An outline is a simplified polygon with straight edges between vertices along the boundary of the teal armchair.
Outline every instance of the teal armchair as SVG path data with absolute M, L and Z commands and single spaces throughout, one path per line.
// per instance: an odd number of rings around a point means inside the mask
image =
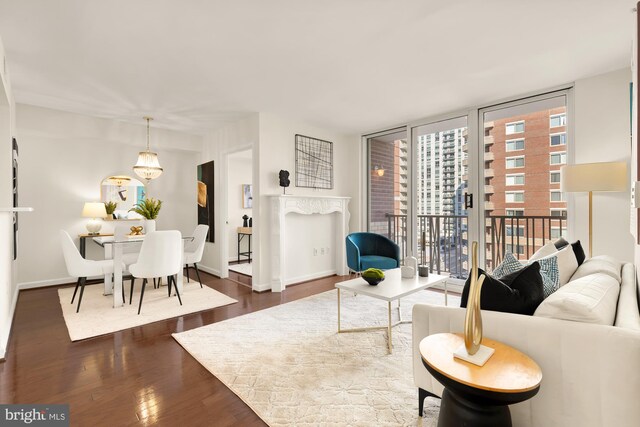
M 351 233 L 346 238 L 346 246 L 347 264 L 350 270 L 357 272 L 363 271 L 369 268 L 377 268 L 383 270 L 400 267 L 400 248 L 391 240 L 384 236 L 378 234 L 365 232 Z

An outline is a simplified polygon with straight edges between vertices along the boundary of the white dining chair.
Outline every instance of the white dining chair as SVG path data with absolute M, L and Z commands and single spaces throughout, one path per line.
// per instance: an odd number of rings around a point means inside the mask
M 86 259 L 81 256 L 70 235 L 64 230 L 60 230 L 60 237 L 63 254 L 65 262 L 69 275 L 78 278 L 71 302 L 73 304 L 79 287 L 80 293 L 76 312 L 79 312 L 86 282 L 88 277 L 97 276 L 111 275 L 114 270 L 113 260 L 90 260 Z
M 206 237 L 210 227 L 207 225 L 199 224 L 195 229 L 193 233 L 193 240 L 189 242 L 185 243 L 184 254 L 184 259 L 183 261 L 185 265 L 186 271 L 187 282 L 189 282 L 189 264 L 192 264 L 196 272 L 197 277 L 201 287 L 203 287 L 199 272 L 197 265 L 202 259 L 206 240 Z
M 176 230 L 148 232 L 143 242 L 137 262 L 129 267 L 129 271 L 133 277 L 131 285 L 130 305 L 133 294 L 133 290 L 136 278 L 143 278 L 138 313 L 140 313 L 146 285 L 148 280 L 159 277 L 167 277 L 169 297 L 171 295 L 172 283 L 181 306 L 182 304 L 181 297 L 179 293 L 175 276 L 179 273 L 181 268 L 182 248 L 182 237 L 180 232 Z

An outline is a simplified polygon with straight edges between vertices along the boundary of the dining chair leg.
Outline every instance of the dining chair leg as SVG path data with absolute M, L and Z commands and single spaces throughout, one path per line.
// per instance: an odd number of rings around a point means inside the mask
M 173 281 L 176 294 L 179 300 L 180 305 L 182 305 L 181 297 L 178 290 L 177 284 L 177 280 L 175 276 L 172 276 L 172 279 Z
M 194 263 L 193 265 L 196 272 L 197 277 L 200 284 L 201 288 L 203 288 L 203 285 L 200 276 L 199 271 L 197 267 L 197 263 Z
M 147 283 L 147 279 L 143 279 L 143 282 L 141 291 L 141 295 L 139 304 L 138 315 L 139 315 L 141 311 L 141 307 L 143 299 L 145 288 Z
M 189 268 L 188 264 L 185 264 L 186 274 L 187 281 L 189 284 Z
M 172 296 L 171 295 L 171 293 L 172 283 L 171 276 L 169 276 L 167 277 L 168 289 L 168 297 Z
M 82 277 L 84 278 L 80 278 L 80 287 L 81 285 L 79 299 L 77 308 L 76 313 L 78 313 L 80 308 L 81 303 L 84 291 L 84 289 L 86 282 L 86 277 Z
M 78 278 L 74 291 L 71 302 L 72 305 L 74 302 L 74 300 L 80 284 L 80 278 Z
M 134 288 L 135 279 L 133 276 L 131 279 L 130 296 L 130 305 L 132 304 L 132 300 Z

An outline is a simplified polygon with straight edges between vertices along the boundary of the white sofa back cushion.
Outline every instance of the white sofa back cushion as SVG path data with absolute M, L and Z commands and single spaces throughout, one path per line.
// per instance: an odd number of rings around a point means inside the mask
M 570 282 L 552 294 L 541 303 L 535 311 L 534 316 L 553 318 L 589 323 L 593 323 L 605 325 L 613 325 L 616 314 L 616 308 L 621 284 L 609 275 L 602 273 L 596 273 Z
M 628 263 L 623 265 L 622 272 L 622 278 L 615 322 L 614 326 L 632 329 L 640 331 L 640 314 L 636 292 L 637 287 L 636 283 L 635 268 L 633 264 Z
M 588 259 L 581 265 L 578 268 L 573 275 L 571 280 L 575 280 L 595 273 L 602 273 L 607 274 L 619 282 L 621 282 L 621 275 L 622 263 L 614 258 L 605 255 L 601 255 Z

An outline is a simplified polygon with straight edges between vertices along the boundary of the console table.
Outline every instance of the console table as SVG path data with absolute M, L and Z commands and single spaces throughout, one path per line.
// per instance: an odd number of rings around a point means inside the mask
M 238 227 L 237 230 L 238 247 L 237 248 L 237 260 L 239 264 L 241 256 L 244 256 L 248 258 L 249 262 L 253 261 L 251 257 L 252 255 L 251 245 L 252 231 L 252 227 Z M 248 240 L 248 251 L 241 251 L 241 243 L 246 236 Z
M 108 234 L 80 234 L 78 235 L 79 239 L 79 251 L 82 257 L 86 259 L 86 239 L 90 238 L 99 237 L 110 237 L 114 234 L 110 234 L 106 233 Z
M 462 334 L 441 333 L 428 336 L 421 341 L 419 348 L 423 364 L 433 377 L 445 387 L 442 397 L 438 423 L 438 427 L 460 426 L 464 425 L 480 427 L 510 427 L 512 423 L 508 405 L 522 402 L 536 395 L 539 390 L 542 374 L 540 367 L 533 360 L 523 353 L 505 344 L 484 337 L 482 344 L 494 349 L 494 353 L 484 366 L 480 367 L 453 357 L 453 352 L 465 343 Z

